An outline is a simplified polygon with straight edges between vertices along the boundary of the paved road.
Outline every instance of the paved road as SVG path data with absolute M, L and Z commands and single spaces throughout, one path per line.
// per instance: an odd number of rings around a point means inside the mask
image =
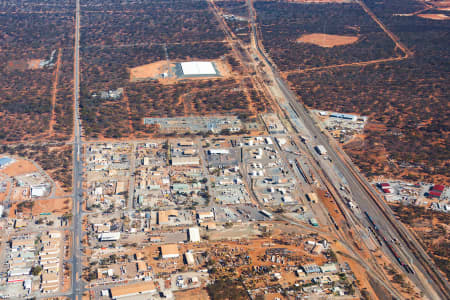
M 136 143 L 132 143 L 132 150 L 130 156 L 130 175 L 128 191 L 128 195 L 127 210 L 131 212 L 132 210 L 133 212 L 134 205 L 134 201 L 135 179 L 136 159 Z
M 81 259 L 81 246 L 82 230 L 81 225 L 82 219 L 81 214 L 82 192 L 82 164 L 81 151 L 82 147 L 81 134 L 81 125 L 79 115 L 79 92 L 80 88 L 79 63 L 79 51 L 80 29 L 80 4 L 79 0 L 76 0 L 76 20 L 75 37 L 74 60 L 74 132 L 73 155 L 73 220 L 72 218 L 73 230 L 72 257 L 71 259 L 72 269 L 71 286 L 72 290 L 71 299 L 82 299 L 83 285 L 81 279 L 82 262 Z
M 328 150 L 328 155 L 344 180 L 348 185 L 354 199 L 360 207 L 362 211 L 368 211 L 382 232 L 386 234 L 388 238 L 394 238 L 398 240 L 398 249 L 403 262 L 408 263 L 416 270 L 420 270 L 424 275 L 425 279 L 418 274 L 407 274 L 410 278 L 424 293 L 429 299 L 444 299 L 448 298 L 448 284 L 445 280 L 441 281 L 436 277 L 427 273 L 425 269 L 431 270 L 436 267 L 426 254 L 420 245 L 409 233 L 400 222 L 396 221 L 390 210 L 381 199 L 376 199 L 376 194 L 370 192 L 370 184 L 360 175 L 358 171 L 346 157 L 344 153 L 339 148 L 334 145 L 334 141 L 330 141 L 327 135 L 323 133 L 304 106 L 299 103 L 296 96 L 282 79 L 278 72 L 273 66 L 270 60 L 262 50 L 258 41 L 258 36 L 255 21 L 255 14 L 250 0 L 248 0 L 248 5 L 250 9 L 250 18 L 255 47 L 266 64 L 272 71 L 274 82 L 283 95 L 283 99 L 279 99 L 280 102 L 287 101 L 297 117 L 300 119 L 305 128 L 299 128 L 303 135 L 314 137 L 310 142 L 309 148 L 311 155 L 320 161 L 321 157 L 314 151 L 313 146 L 320 144 L 324 146 Z M 396 260 L 384 244 L 383 249 L 394 261 Z M 360 222 L 369 227 L 367 219 L 361 219 Z M 286 103 L 280 103 L 280 107 L 286 108 Z M 330 170 L 324 169 L 325 174 Z M 443 288 L 439 288 L 442 284 Z

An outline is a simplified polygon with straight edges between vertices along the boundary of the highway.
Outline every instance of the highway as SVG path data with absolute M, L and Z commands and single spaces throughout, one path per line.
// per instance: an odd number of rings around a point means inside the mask
M 72 254 L 71 262 L 72 266 L 71 289 L 71 299 L 82 299 L 83 287 L 81 278 L 82 266 L 81 256 L 82 222 L 81 210 L 82 198 L 82 159 L 81 154 L 82 150 L 81 129 L 81 125 L 79 115 L 79 96 L 80 84 L 79 55 L 80 25 L 80 4 L 79 0 L 76 0 L 75 40 L 74 53 L 74 132 L 73 155 L 73 200 L 72 221 L 73 229 Z
M 403 262 L 409 264 L 416 272 L 415 274 L 405 273 L 429 299 L 448 299 L 450 294 L 448 283 L 437 270 L 437 268 L 418 242 L 411 234 L 393 215 L 390 209 L 376 193 L 342 150 L 335 142 L 318 127 L 316 122 L 305 107 L 298 101 L 297 97 L 288 86 L 263 50 L 257 32 L 254 9 L 251 1 L 247 0 L 252 31 L 253 45 L 258 55 L 264 63 L 274 81 L 274 87 L 281 91 L 282 97 L 274 97 L 290 119 L 298 118 L 301 122 L 293 122 L 293 127 L 297 129 L 298 133 L 310 137 L 308 144 L 310 155 L 320 162 L 322 158 L 314 151 L 313 146 L 321 144 L 326 148 L 328 155 L 342 179 L 347 185 L 352 194 L 353 201 L 355 201 L 361 210 L 369 212 L 374 221 L 383 233 L 388 237 L 398 241 L 396 246 Z M 330 178 L 336 177 L 331 168 L 323 168 L 324 173 Z M 366 227 L 370 226 L 368 220 L 360 217 L 359 222 Z M 396 262 L 394 257 L 384 244 L 383 251 Z

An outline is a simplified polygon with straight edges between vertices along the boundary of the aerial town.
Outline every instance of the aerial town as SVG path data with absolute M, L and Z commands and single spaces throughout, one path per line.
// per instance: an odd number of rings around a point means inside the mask
M 133 299 L 266 300 L 299 299 L 450 299 L 450 184 L 448 144 L 448 68 L 449 1 L 399 0 L 180 0 L 176 1 L 14 0 L 0 4 L 0 69 L 4 84 L 0 88 L 0 299 L 63 299 L 80 300 Z

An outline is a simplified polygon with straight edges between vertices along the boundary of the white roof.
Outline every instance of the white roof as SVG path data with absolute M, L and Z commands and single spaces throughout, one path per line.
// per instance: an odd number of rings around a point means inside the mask
M 211 149 L 209 150 L 210 154 L 229 154 L 230 151 L 227 149 Z
M 98 238 L 102 241 L 114 241 L 120 239 L 120 232 L 105 232 L 107 233 L 102 233 L 98 235 Z
M 181 67 L 184 75 L 215 75 L 217 74 L 212 62 L 192 61 L 194 62 L 185 62 L 181 63 Z
M 200 237 L 199 228 L 197 227 L 193 227 L 188 229 L 189 237 L 190 242 L 198 242 L 200 241 Z
M 192 253 L 190 252 L 186 252 L 185 255 L 186 260 L 187 264 L 192 265 L 196 264 L 195 263 L 194 257 Z
M 34 197 L 41 197 L 45 194 L 46 190 L 47 187 L 42 185 L 37 185 L 39 186 L 32 186 L 31 189 L 31 196 Z

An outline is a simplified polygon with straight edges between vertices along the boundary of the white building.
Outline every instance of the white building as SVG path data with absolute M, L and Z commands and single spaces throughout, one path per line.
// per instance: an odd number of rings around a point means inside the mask
M 215 155 L 220 154 L 218 155 L 225 154 L 229 154 L 230 151 L 227 149 L 210 149 L 209 152 L 211 155 Z
M 193 228 L 189 228 L 188 231 L 189 241 L 192 242 L 200 242 L 201 239 L 200 238 L 199 228 L 197 227 L 191 227 Z
M 334 273 L 338 271 L 337 268 L 336 264 L 332 263 L 328 263 L 330 264 L 325 264 L 320 267 L 322 273 L 326 273 L 330 272 Z
M 120 239 L 120 232 L 108 232 L 106 233 L 102 233 L 98 235 L 98 239 L 103 242 L 106 241 L 116 241 Z
M 212 218 L 214 218 L 214 215 L 212 211 L 208 211 L 206 212 L 198 212 L 197 215 L 198 219 L 201 220 Z
M 136 283 L 120 286 L 110 288 L 110 291 L 112 299 L 119 299 L 142 295 L 155 293 L 157 290 L 153 282 L 138 282 Z
M 324 155 L 328 153 L 327 152 L 326 148 L 322 145 L 317 145 L 315 148 L 315 149 L 320 155 Z
M 47 190 L 47 186 L 43 185 L 36 185 L 31 187 L 31 197 L 40 197 L 44 196 Z
M 182 72 L 184 76 L 200 76 L 204 75 L 209 76 L 214 75 L 218 75 L 216 70 L 212 62 L 196 61 L 192 61 L 194 62 L 184 62 L 180 64 L 181 66 Z
M 187 264 L 189 265 L 193 265 L 195 264 L 195 260 L 193 254 L 191 252 L 187 252 L 183 255 L 185 255 L 185 259 Z

